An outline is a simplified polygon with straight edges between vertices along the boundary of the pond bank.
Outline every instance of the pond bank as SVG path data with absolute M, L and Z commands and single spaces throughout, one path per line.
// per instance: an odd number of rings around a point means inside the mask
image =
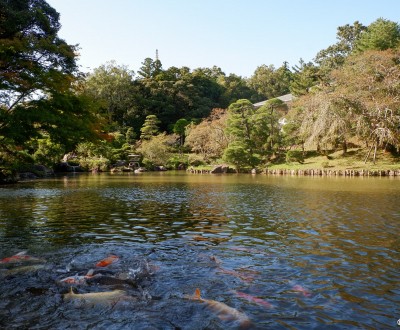
M 370 170 L 338 169 L 303 169 L 305 170 L 297 169 L 268 169 L 264 172 L 268 175 L 281 175 L 304 176 L 357 176 L 400 176 L 400 169 L 394 170 Z

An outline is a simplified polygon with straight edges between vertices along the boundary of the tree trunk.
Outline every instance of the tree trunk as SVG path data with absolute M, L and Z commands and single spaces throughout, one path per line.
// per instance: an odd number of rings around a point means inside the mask
M 347 148 L 348 150 L 347 145 L 347 143 L 345 139 L 342 144 L 343 152 L 343 154 L 344 156 L 347 152 Z
M 366 157 L 364 161 L 364 165 L 366 163 L 369 157 L 373 147 L 372 145 L 371 148 L 370 148 Z
M 373 163 L 375 166 L 376 157 L 377 147 L 377 143 L 376 141 L 375 146 L 373 159 Z

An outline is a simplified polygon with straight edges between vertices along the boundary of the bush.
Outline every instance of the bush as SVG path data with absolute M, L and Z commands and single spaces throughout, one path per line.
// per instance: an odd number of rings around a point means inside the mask
M 79 161 L 79 165 L 84 169 L 90 171 L 96 170 L 97 171 L 106 171 L 109 169 L 111 162 L 106 158 L 84 158 L 86 159 L 82 159 Z
M 304 159 L 303 152 L 299 150 L 288 150 L 286 154 L 286 163 L 290 163 L 296 161 L 302 164 L 304 163 Z
M 186 167 L 188 163 L 188 156 L 186 155 L 179 155 L 175 154 L 168 160 L 167 165 L 168 168 L 178 169 L 182 164 Z
M 188 164 L 191 166 L 198 166 L 205 165 L 206 163 L 203 156 L 202 156 L 198 154 L 190 154 L 188 157 Z

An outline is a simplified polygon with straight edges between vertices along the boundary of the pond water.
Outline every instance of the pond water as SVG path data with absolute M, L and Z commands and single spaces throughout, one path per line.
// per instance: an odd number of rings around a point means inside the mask
M 124 174 L 78 174 L 0 187 L 0 329 L 234 329 L 393 329 L 400 316 L 400 180 L 395 178 L 346 178 L 274 177 L 262 175 L 205 175 L 169 172 L 158 173 Z M 118 256 L 118 261 L 105 267 L 96 266 L 97 262 L 111 255 Z M 77 275 L 81 276 L 81 283 L 64 283 L 63 279 Z M 194 299 L 197 287 L 201 293 L 201 299 Z M 15 258 L 5 259 L 22 251 L 27 251 Z M 71 298 L 67 293 L 72 289 L 76 295 Z

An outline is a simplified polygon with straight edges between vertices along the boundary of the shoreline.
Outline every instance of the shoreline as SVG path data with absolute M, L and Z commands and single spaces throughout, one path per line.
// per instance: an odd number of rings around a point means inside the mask
M 262 171 L 258 171 L 254 170 L 243 172 L 235 172 L 231 171 L 227 172 L 213 172 L 213 169 L 198 169 L 192 168 L 185 171 L 195 174 L 217 174 L 238 173 L 259 174 L 263 174 L 277 176 L 289 175 L 290 176 L 335 176 L 358 177 L 400 177 L 400 169 L 374 170 L 369 170 L 363 169 L 359 170 L 349 169 L 266 169 Z
M 336 169 L 291 169 L 266 169 L 264 173 L 267 175 L 280 175 L 303 176 L 344 176 L 355 177 L 362 176 L 360 177 L 373 176 L 384 176 L 395 177 L 400 176 L 400 169 L 394 170 L 370 170 Z

